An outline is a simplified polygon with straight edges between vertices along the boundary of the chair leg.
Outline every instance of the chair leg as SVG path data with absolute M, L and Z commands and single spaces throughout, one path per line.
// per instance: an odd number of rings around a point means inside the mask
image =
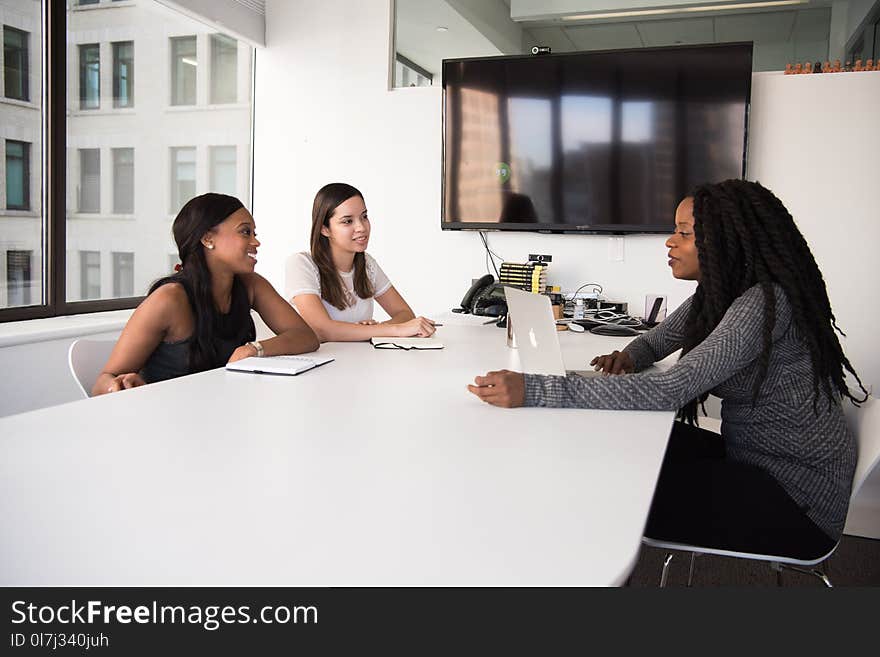
M 783 569 L 794 571 L 802 574 L 814 576 L 818 578 L 829 588 L 833 588 L 833 585 L 827 575 L 822 571 L 818 569 L 803 569 L 798 567 L 785 564 L 780 564 L 780 576 L 782 568 Z
M 776 583 L 777 587 L 782 587 L 782 568 L 780 563 L 776 562 L 771 562 L 771 567 L 776 574 Z
M 687 587 L 692 587 L 693 576 L 695 568 L 695 562 L 697 557 L 701 555 L 701 553 L 693 552 L 692 551 L 689 570 L 687 582 Z
M 661 589 L 666 586 L 668 574 L 668 570 L 674 555 L 673 553 L 667 553 L 666 557 L 665 557 L 661 575 L 660 584 Z

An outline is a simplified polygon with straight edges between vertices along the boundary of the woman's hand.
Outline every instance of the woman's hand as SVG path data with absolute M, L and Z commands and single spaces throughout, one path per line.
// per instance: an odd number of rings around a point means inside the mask
M 145 385 L 146 383 L 142 377 L 136 372 L 127 373 L 118 375 L 112 378 L 108 387 L 107 392 L 110 393 Z
M 411 320 L 402 323 L 389 325 L 394 332 L 394 337 L 429 337 L 436 332 L 433 320 L 419 316 Z
M 507 370 L 489 372 L 484 376 L 475 377 L 475 385 L 468 385 L 468 390 L 482 400 L 492 405 L 509 408 L 523 406 L 525 399 L 525 391 L 524 374 Z
M 255 348 L 248 344 L 238 346 L 227 361 L 230 363 L 250 357 L 257 356 L 257 352 Z
M 634 370 L 634 364 L 628 353 L 615 350 L 611 354 L 601 355 L 594 358 L 590 363 L 596 371 L 602 371 L 606 374 L 615 374 L 632 373 Z

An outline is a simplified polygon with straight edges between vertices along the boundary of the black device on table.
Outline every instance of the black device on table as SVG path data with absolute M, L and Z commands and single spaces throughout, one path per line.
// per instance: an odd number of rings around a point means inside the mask
M 507 306 L 503 286 L 495 282 L 495 278 L 490 274 L 486 274 L 473 283 L 462 299 L 460 308 L 453 309 L 453 312 L 495 317 L 507 315 Z

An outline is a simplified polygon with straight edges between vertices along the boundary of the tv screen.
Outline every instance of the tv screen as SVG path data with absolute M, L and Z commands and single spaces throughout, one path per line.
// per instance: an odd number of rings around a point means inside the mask
M 752 69 L 752 43 L 539 55 L 443 60 L 443 198 L 441 224 L 444 229 L 500 229 L 587 233 L 670 232 L 677 203 L 699 183 L 744 177 L 747 121 Z

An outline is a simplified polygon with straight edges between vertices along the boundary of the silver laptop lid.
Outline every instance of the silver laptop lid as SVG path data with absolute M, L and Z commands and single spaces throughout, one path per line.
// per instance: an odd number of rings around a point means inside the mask
M 527 373 L 564 376 L 566 374 L 557 332 L 549 297 L 545 295 L 527 292 L 508 287 L 504 288 L 508 310 L 508 318 L 514 334 L 523 372 Z

